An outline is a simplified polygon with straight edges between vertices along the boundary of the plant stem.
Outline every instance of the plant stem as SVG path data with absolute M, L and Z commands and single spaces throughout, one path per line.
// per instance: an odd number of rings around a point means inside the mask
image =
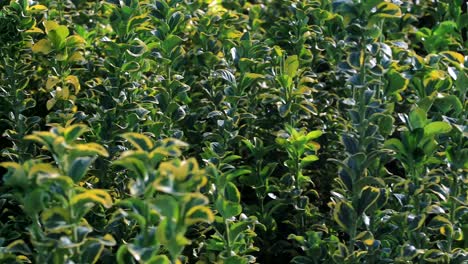
M 226 248 L 228 252 L 228 255 L 229 257 L 233 255 L 231 253 L 232 251 L 230 241 L 230 237 L 229 226 L 228 219 L 225 219 L 224 221 L 225 225 L 226 239 Z

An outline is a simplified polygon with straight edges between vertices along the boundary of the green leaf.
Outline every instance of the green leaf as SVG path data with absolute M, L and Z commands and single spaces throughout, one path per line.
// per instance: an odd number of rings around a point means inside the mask
M 378 123 L 379 129 L 382 136 L 388 136 L 392 134 L 394 129 L 393 123 L 394 125 L 394 118 L 390 115 L 383 115 L 379 118 Z
M 297 74 L 297 72 L 299 68 L 299 60 L 297 55 L 293 55 L 287 57 L 284 63 L 284 71 L 289 77 L 294 78 Z
M 309 155 L 301 159 L 301 165 L 303 165 L 303 166 L 313 162 L 319 160 L 318 156 L 314 155 Z
M 323 133 L 323 132 L 319 130 L 314 130 L 316 131 L 312 131 L 308 133 L 307 133 L 306 137 L 308 141 L 314 139 L 319 138 Z
M 159 215 L 165 218 L 172 219 L 178 219 L 179 217 L 179 205 L 177 201 L 176 201 L 174 197 L 167 195 L 160 195 L 155 202 L 155 207 Z
M 183 41 L 179 36 L 173 35 L 172 34 L 168 36 L 167 37 L 163 42 L 162 45 L 164 52 L 169 53 L 177 46 L 183 42 Z
M 249 263 L 248 259 L 244 258 L 240 256 L 231 256 L 224 260 L 224 264 L 247 264 Z
M 424 132 L 425 136 L 431 136 L 439 134 L 442 134 L 450 132 L 452 128 L 450 124 L 446 122 L 440 121 L 435 121 L 437 122 L 432 122 L 425 126 L 424 128 Z
M 47 32 L 48 38 L 52 44 L 53 47 L 57 49 L 61 49 L 65 46 L 66 40 L 66 39 L 69 35 L 69 31 L 67 27 L 62 25 L 59 26 L 54 28 L 55 29 L 50 30 Z
M 219 198 L 216 202 L 215 204 L 216 208 L 225 219 L 231 218 L 231 217 L 239 215 L 242 211 L 242 208 L 240 204 L 224 200 L 225 199 Z
M 89 240 L 80 248 L 82 248 L 80 253 L 81 255 L 81 261 L 85 262 L 86 263 L 90 263 L 94 264 L 94 263 L 98 262 L 99 259 L 102 253 L 103 248 L 104 250 L 104 245 L 96 241 Z
M 378 200 L 380 193 L 380 189 L 370 186 L 365 186 L 362 190 L 358 201 L 357 208 L 357 214 L 359 215 L 363 213 L 369 208 Z
M 449 111 L 453 109 L 455 113 L 461 113 L 463 110 L 463 105 L 461 101 L 457 96 L 453 95 L 446 95 L 440 98 L 436 98 L 435 101 L 434 106 L 438 109 L 444 114 L 449 112 Z
M 428 121 L 426 112 L 419 108 L 415 108 L 417 109 L 412 110 L 409 115 L 409 122 L 411 130 L 414 130 L 418 128 L 424 128 L 426 125 Z
M 423 257 L 424 260 L 430 263 L 449 263 L 449 256 L 445 253 L 439 250 L 435 249 L 431 249 L 427 251 L 426 252 Z
M 123 65 L 122 66 L 122 71 L 129 72 L 138 72 L 140 70 L 140 66 L 139 63 L 135 62 L 136 61 L 133 61 L 126 63 Z
M 336 205 L 334 209 L 333 216 L 334 219 L 338 224 L 341 227 L 349 234 L 351 234 L 352 228 L 356 221 L 357 217 L 356 212 L 350 203 L 349 203 L 345 201 L 341 201 L 336 204 Z
M 250 174 L 253 172 L 251 170 L 242 168 L 237 168 L 239 169 L 236 169 L 227 173 L 226 174 L 226 179 L 229 181 L 231 181 L 239 177 L 240 176 Z
M 70 167 L 68 171 L 68 175 L 72 178 L 75 183 L 79 182 L 86 174 L 90 166 L 94 160 L 94 158 L 88 157 L 78 157 L 73 160 Z
M 242 233 L 247 232 L 249 232 L 250 226 L 254 225 L 247 219 L 245 221 L 233 223 L 229 227 L 229 237 L 231 244 L 233 244 L 241 237 Z
M 32 216 L 38 213 L 45 208 L 44 199 L 45 196 L 46 198 L 46 192 L 45 192 L 41 189 L 35 189 L 32 191 L 27 193 L 24 198 L 23 202 L 25 211 L 28 215 Z
M 151 264 L 171 264 L 171 263 L 168 257 L 164 255 L 155 255 L 157 256 L 153 256 L 147 261 L 144 263 Z
M 118 264 L 125 264 L 129 263 L 134 260 L 132 258 L 131 260 L 131 255 L 129 254 L 128 245 L 129 244 L 122 244 L 117 251 L 116 255 L 116 259 Z
M 408 154 L 405 147 L 401 141 L 399 139 L 395 138 L 392 138 L 385 141 L 384 146 L 386 148 L 388 148 L 397 152 L 397 154 L 401 154 L 406 155 Z

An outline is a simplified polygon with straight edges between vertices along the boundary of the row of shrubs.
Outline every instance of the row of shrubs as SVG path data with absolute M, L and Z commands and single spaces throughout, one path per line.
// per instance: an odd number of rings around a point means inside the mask
M 0 176 L 0 263 L 198 263 L 308 263 L 466 263 L 468 259 L 468 117 L 467 3 L 462 0 L 417 1 L 291 0 L 115 0 L 100 1 L 70 0 L 13 0 L 0 2 Z

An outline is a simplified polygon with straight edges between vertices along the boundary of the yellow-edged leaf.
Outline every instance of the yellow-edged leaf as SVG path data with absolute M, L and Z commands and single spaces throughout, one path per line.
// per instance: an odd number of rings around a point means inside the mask
M 25 33 L 43 33 L 45 32 L 41 29 L 37 27 L 34 27 L 30 29 L 25 31 L 27 32 Z
M 53 89 L 51 88 L 54 88 L 56 84 L 60 82 L 60 79 L 58 77 L 54 76 L 49 76 L 46 83 L 46 89 L 49 91 Z
M 210 223 L 214 221 L 214 216 L 211 210 L 207 207 L 203 205 L 199 205 L 191 208 L 187 211 L 185 221 L 186 225 L 191 225 L 196 223 L 203 222 Z
M 99 144 L 95 143 L 86 143 L 84 144 L 79 144 L 75 145 L 72 147 L 74 151 L 78 151 L 81 155 L 89 156 L 87 155 L 99 155 L 104 157 L 108 157 L 109 155 L 107 151 L 104 147 Z
M 68 83 L 72 84 L 75 90 L 75 94 L 79 94 L 77 93 L 79 92 L 81 87 L 80 84 L 79 80 L 78 80 L 77 76 L 73 75 L 70 75 L 65 78 L 65 82 Z
M 154 145 L 151 139 L 145 135 L 137 133 L 125 133 L 122 137 L 128 140 L 133 146 L 139 150 L 149 151 L 153 149 Z
M 43 173 L 51 175 L 58 175 L 58 173 L 57 168 L 53 167 L 51 164 L 45 163 L 37 163 L 39 164 L 35 164 L 29 169 L 28 173 L 28 177 L 30 177 L 38 173 Z
M 424 86 L 426 86 L 432 81 L 436 81 L 440 79 L 442 79 L 442 80 L 446 78 L 444 71 L 438 70 L 433 70 L 424 76 L 424 78 L 423 82 Z
M 81 124 L 74 124 L 76 125 L 72 125 L 65 128 L 64 129 L 63 133 L 66 141 L 69 142 L 73 141 L 84 133 L 90 129 L 85 125 Z
M 463 55 L 459 53 L 451 51 L 447 51 L 440 53 L 448 59 L 454 62 L 458 62 L 460 64 L 464 64 L 464 62 L 465 60 Z
M 376 6 L 377 9 L 376 14 L 377 17 L 386 18 L 400 18 L 402 15 L 402 13 L 398 5 L 388 2 L 383 2 Z
M 74 196 L 71 200 L 71 204 L 74 205 L 80 203 L 94 202 L 102 205 L 107 208 L 110 208 L 112 205 L 112 199 L 108 192 L 104 190 L 98 189 L 94 189 L 92 190 L 88 190 L 84 192 Z

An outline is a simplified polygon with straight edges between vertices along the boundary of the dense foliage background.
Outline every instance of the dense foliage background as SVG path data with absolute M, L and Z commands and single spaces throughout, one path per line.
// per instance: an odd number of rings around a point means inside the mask
M 0 145 L 1 152 L 0 213 L 0 263 L 229 263 L 468 263 L 468 135 L 467 120 L 468 56 L 466 1 L 460 0 L 411 1 L 305 0 L 130 0 L 112 1 L 58 0 L 0 1 Z

